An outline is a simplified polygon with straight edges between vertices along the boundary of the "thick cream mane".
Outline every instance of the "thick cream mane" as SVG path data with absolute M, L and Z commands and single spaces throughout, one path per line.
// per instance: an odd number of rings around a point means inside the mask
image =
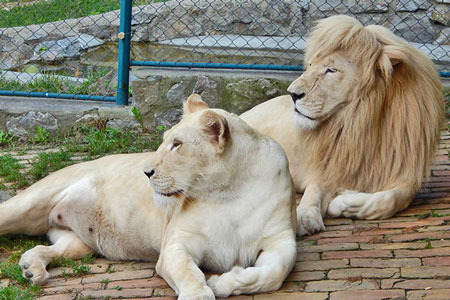
M 443 113 L 444 105 L 440 80 L 432 62 L 421 52 L 383 27 L 373 25 L 364 27 L 357 21 L 347 16 L 335 16 L 319 22 L 311 34 L 305 56 L 305 62 L 326 56 L 336 51 L 344 52 L 359 69 L 357 86 L 348 104 L 315 130 L 302 132 L 304 144 L 311 159 L 311 168 L 317 170 L 321 181 L 331 190 L 346 188 L 366 192 L 380 191 L 404 183 L 416 190 L 420 187 L 422 180 L 427 174 L 434 155 L 444 117 Z

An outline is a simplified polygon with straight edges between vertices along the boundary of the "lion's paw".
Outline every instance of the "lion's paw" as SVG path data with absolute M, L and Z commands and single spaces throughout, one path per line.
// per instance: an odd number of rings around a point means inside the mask
M 229 284 L 228 285 L 225 279 L 224 281 L 224 276 L 212 275 L 207 281 L 208 286 L 212 289 L 215 295 L 219 297 L 227 297 L 231 295 L 233 291 Z
M 179 297 L 178 295 L 178 300 L 216 300 L 215 296 L 213 292 L 208 286 L 204 286 L 203 288 L 198 290 L 192 291 L 181 291 Z
M 22 270 L 22 274 L 24 278 L 31 280 L 33 284 L 42 285 L 46 283 L 49 277 L 49 273 L 46 270 L 46 265 L 38 258 L 36 258 L 33 252 L 33 248 L 23 254 L 19 262 L 19 264 Z
M 314 233 L 325 229 L 320 209 L 317 207 L 305 207 L 301 208 L 300 205 L 297 210 L 297 234 L 300 236 L 306 235 L 310 235 Z

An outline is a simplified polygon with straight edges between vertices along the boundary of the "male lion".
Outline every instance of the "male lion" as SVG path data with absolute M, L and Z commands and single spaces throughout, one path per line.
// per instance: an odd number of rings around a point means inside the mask
M 354 18 L 340 15 L 327 18 L 318 22 L 308 41 L 305 56 L 306 71 L 287 88 L 290 95 L 275 98 L 257 106 L 241 116 L 249 125 L 274 138 L 281 144 L 287 154 L 296 191 L 305 192 L 297 209 L 299 235 L 308 234 L 324 229 L 322 217 L 326 215 L 333 217 L 341 216 L 368 219 L 388 218 L 409 205 L 427 173 L 435 152 L 443 119 L 444 104 L 439 77 L 430 59 L 384 27 L 373 25 L 365 27 Z
M 49 276 L 45 268 L 52 258 L 61 257 L 76 259 L 93 252 L 118 260 L 129 259 L 148 260 L 160 256 L 155 269 L 178 294 L 180 299 L 215 299 L 214 295 L 223 297 L 233 294 L 261 292 L 278 289 L 295 263 L 296 251 L 295 231 L 296 227 L 295 193 L 289 172 L 287 159 L 281 147 L 272 139 L 256 132 L 237 116 L 221 110 L 209 109 L 198 95 L 191 95 L 185 104 L 183 121 L 165 133 L 164 141 L 155 153 L 115 155 L 71 166 L 54 173 L 38 182 L 0 206 L 0 234 L 18 234 L 39 235 L 47 233 L 53 245 L 36 247 L 24 253 L 19 262 L 25 276 L 37 284 L 43 284 Z M 199 266 L 223 275 L 210 277 L 207 283 Z

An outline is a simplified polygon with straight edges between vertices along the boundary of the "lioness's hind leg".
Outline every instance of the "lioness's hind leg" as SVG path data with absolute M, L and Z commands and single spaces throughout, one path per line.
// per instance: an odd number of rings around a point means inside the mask
M 53 258 L 64 257 L 68 259 L 78 259 L 88 254 L 93 253 L 93 250 L 83 243 L 81 239 L 72 231 L 52 228 L 48 233 L 49 238 L 53 245 L 49 246 L 37 246 L 25 252 L 22 256 L 19 263 L 22 269 L 22 273 L 24 277 L 30 279 L 35 284 L 43 285 L 48 279 L 49 275 L 46 269 L 47 266 Z

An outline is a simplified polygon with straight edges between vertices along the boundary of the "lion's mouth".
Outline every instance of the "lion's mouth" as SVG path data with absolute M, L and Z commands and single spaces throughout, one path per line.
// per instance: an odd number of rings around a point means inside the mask
M 295 107 L 296 108 L 294 108 L 297 113 L 306 118 L 310 120 L 316 121 L 315 120 L 317 119 L 308 116 L 302 113 Z
M 178 195 L 184 192 L 182 191 L 184 190 L 177 190 L 172 192 L 166 193 L 164 193 L 156 191 L 155 192 L 161 195 L 166 197 L 170 197 Z

